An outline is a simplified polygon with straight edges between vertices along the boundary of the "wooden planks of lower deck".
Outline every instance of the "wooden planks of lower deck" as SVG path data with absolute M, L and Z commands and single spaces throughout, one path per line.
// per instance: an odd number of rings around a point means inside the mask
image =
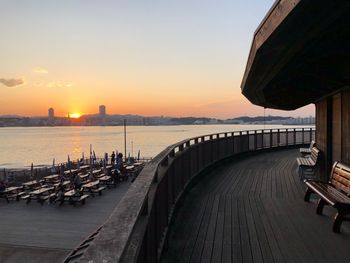
M 116 187 L 107 190 L 100 196 L 91 197 L 84 206 L 74 206 L 67 204 L 60 206 L 57 204 L 47 204 L 41 205 L 35 201 L 28 204 L 22 201 L 18 202 L 13 201 L 8 204 L 5 200 L 0 199 L 0 263 L 15 263 L 19 262 L 32 263 L 32 262 L 49 263 L 61 262 L 71 251 L 108 219 L 108 218 L 130 186 L 130 182 L 124 182 Z
M 169 238 L 169 248 L 162 257 L 162 262 L 299 262 L 347 262 L 350 255 L 350 223 L 344 222 L 341 234 L 333 234 L 332 229 L 332 217 L 335 211 L 330 208 L 325 209 L 325 216 L 319 216 L 315 214 L 316 204 L 303 202 L 304 185 L 298 179 L 295 157 L 299 155 L 299 150 L 285 150 L 261 154 L 220 167 L 206 176 L 190 191 L 178 213 L 171 228 Z

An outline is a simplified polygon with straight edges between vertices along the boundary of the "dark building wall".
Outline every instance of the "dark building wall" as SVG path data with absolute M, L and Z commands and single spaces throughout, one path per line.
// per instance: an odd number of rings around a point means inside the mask
M 350 90 L 348 89 L 321 100 L 316 103 L 316 141 L 317 147 L 323 152 L 323 159 L 321 165 L 320 174 L 322 179 L 327 179 L 332 165 L 336 161 L 340 161 L 349 165 L 350 165 Z
M 328 168 L 327 161 L 325 161 L 329 159 L 329 146 L 328 140 L 330 136 L 330 131 L 329 126 L 330 118 L 329 114 L 331 111 L 331 104 L 329 99 L 324 99 L 316 103 L 316 144 L 317 148 L 321 150 L 322 154 L 320 172 L 321 179 L 326 180 L 328 172 Z
M 350 164 L 350 90 L 348 90 L 342 93 L 342 101 L 341 106 L 342 110 L 341 123 L 342 135 L 341 140 L 342 138 L 341 159 L 342 161 L 348 164 Z

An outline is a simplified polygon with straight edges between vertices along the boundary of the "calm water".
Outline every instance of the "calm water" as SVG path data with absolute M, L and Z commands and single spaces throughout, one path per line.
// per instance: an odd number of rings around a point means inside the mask
M 57 163 L 67 161 L 67 154 L 73 160 L 81 157 L 83 151 L 87 158 L 89 154 L 89 146 L 91 143 L 97 156 L 103 156 L 104 152 L 111 153 L 115 149 L 124 153 L 124 144 L 123 127 L 115 126 L 113 127 L 30 127 L 0 128 L 0 168 L 17 168 L 28 167 L 32 162 L 36 165 L 50 165 L 54 157 Z M 263 125 L 183 125 L 179 126 L 133 126 L 127 127 L 127 152 L 133 153 L 135 157 L 139 149 L 142 157 L 154 157 L 167 146 L 187 138 L 208 134 L 252 129 L 262 129 Z M 266 128 L 286 128 L 288 126 L 272 125 L 267 125 Z M 289 126 L 295 129 L 296 126 Z

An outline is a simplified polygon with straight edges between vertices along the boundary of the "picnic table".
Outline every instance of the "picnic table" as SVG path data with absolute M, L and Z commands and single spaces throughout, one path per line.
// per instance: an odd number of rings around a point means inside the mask
M 100 181 L 99 183 L 99 180 L 95 180 L 97 181 L 90 182 L 85 184 L 83 184 L 83 188 L 85 188 L 90 189 L 95 187 L 99 185 Z
M 47 181 L 48 182 L 57 181 L 59 177 L 59 174 L 54 174 L 52 175 L 46 176 L 44 177 L 45 183 Z
M 56 188 L 60 185 L 64 186 L 65 188 L 68 184 L 69 186 L 71 182 L 68 180 L 66 180 L 62 182 L 55 183 L 53 186 Z
M 91 196 L 94 196 L 94 193 L 99 193 L 97 194 L 102 195 L 102 190 L 106 189 L 104 188 L 106 187 L 101 187 L 99 186 L 100 182 L 99 180 L 95 180 L 97 181 L 88 182 L 90 183 L 83 184 L 83 189 L 87 189 L 85 190 L 89 192 L 93 195 Z
M 125 168 L 127 176 L 132 176 L 133 175 L 135 170 L 135 166 L 133 165 L 128 165 L 130 166 L 126 166 Z
M 23 187 L 21 186 L 12 186 L 14 187 L 9 187 L 4 190 L 3 193 L 7 193 L 6 194 L 10 193 L 17 192 L 23 189 Z
M 8 203 L 10 200 L 11 199 L 16 199 L 14 200 L 19 201 L 19 197 L 24 194 L 26 193 L 21 190 L 23 190 L 23 186 L 12 186 L 14 187 L 10 187 L 6 188 L 2 193 L 1 191 L 1 197 L 5 198 Z
M 70 174 L 74 174 L 74 173 L 78 172 L 78 169 L 70 169 L 72 170 L 68 170 L 64 171 L 65 176 L 66 175 Z
M 39 184 L 41 183 L 36 180 L 31 180 L 33 181 L 29 181 L 22 184 L 24 188 L 31 190 L 35 188 L 35 187 L 41 185 Z
M 33 199 L 35 199 L 42 204 L 43 204 L 44 201 L 50 198 L 55 196 L 55 193 L 51 193 L 54 188 L 55 187 L 42 187 L 29 193 L 29 197 L 27 199 L 27 203 L 28 203 Z
M 111 180 L 111 176 L 105 175 L 101 177 L 99 177 L 99 181 L 102 183 L 105 183 Z
M 89 174 L 83 174 L 78 176 L 81 178 L 82 181 L 88 180 L 87 179 L 89 176 Z
M 69 203 L 74 205 L 78 202 L 82 202 L 81 203 L 83 206 L 85 203 L 85 199 L 89 197 L 89 195 L 85 194 L 86 195 L 82 195 L 81 192 L 74 189 L 71 190 L 64 193 L 64 197 L 61 201 L 61 205 L 62 203 L 63 205 L 64 201 L 68 201 Z
M 92 174 L 96 175 L 94 174 L 98 174 L 102 172 L 102 170 L 100 169 L 96 170 L 94 170 L 93 169 Z

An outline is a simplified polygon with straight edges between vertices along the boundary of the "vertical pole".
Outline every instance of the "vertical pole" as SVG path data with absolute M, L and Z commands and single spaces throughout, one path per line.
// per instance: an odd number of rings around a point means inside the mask
M 126 119 L 124 119 L 124 158 L 126 161 Z
M 133 158 L 133 141 L 131 141 L 131 155 Z

